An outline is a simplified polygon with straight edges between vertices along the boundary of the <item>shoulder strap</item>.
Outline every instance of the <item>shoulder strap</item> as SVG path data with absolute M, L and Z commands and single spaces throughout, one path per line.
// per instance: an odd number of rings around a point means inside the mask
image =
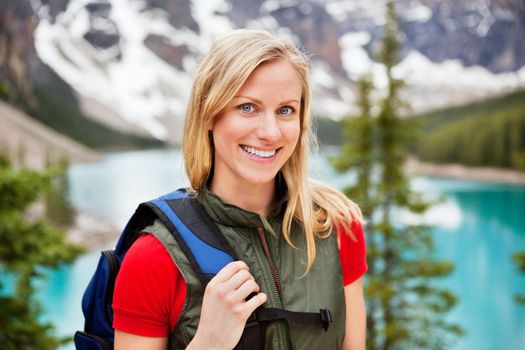
M 220 231 L 196 198 L 189 196 L 185 190 L 180 189 L 153 200 L 140 204 L 124 231 L 117 245 L 116 251 L 125 253 L 140 231 L 145 227 L 153 223 L 156 218 L 160 219 L 175 239 L 188 259 L 193 269 L 198 275 L 201 283 L 205 286 L 213 276 L 217 274 L 225 265 L 237 259 L 235 254 Z

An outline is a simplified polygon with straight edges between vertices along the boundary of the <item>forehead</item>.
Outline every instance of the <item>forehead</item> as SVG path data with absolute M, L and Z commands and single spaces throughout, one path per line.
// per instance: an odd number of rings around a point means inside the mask
M 302 80 L 296 69 L 290 61 L 286 59 L 278 59 L 262 63 L 256 67 L 239 90 L 239 93 L 268 93 L 272 92 L 288 99 L 300 99 L 302 95 Z

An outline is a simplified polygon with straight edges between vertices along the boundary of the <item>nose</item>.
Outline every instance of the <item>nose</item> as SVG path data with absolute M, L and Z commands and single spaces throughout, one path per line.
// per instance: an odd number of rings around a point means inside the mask
M 258 138 L 267 142 L 275 142 L 281 138 L 281 131 L 279 123 L 276 115 L 272 112 L 264 113 L 264 117 L 259 120 L 259 124 L 256 131 L 256 135 Z

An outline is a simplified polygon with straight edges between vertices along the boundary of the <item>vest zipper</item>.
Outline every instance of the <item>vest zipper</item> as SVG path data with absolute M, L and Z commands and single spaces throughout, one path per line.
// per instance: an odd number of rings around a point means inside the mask
M 267 260 L 267 264 L 271 272 L 274 284 L 274 288 L 276 292 L 279 302 L 281 308 L 284 309 L 284 306 L 278 273 L 278 271 L 272 258 L 268 243 L 267 242 L 264 230 L 264 228 L 257 228 L 257 233 Z M 288 344 L 288 349 L 293 349 L 292 340 L 291 340 L 289 327 L 287 323 L 285 323 L 286 332 L 286 336 Z

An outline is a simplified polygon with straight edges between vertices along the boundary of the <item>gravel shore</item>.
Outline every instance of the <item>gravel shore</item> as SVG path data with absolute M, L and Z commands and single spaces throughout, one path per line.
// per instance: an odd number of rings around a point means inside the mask
M 71 242 L 87 248 L 89 250 L 99 250 L 103 247 L 109 246 L 116 242 L 121 232 L 121 229 L 103 219 L 84 213 L 77 213 L 75 219 L 75 224 L 66 231 L 67 239 Z
M 412 175 L 421 175 L 437 177 L 443 177 L 482 181 L 515 184 L 525 184 L 525 172 L 507 169 L 488 167 L 474 167 L 457 164 L 438 164 L 421 162 L 411 157 L 405 164 L 405 170 Z

